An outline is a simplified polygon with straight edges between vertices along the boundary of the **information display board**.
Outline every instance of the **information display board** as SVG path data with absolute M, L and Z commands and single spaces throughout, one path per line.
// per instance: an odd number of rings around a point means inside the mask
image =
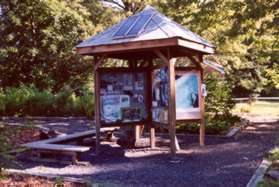
M 101 111 L 100 109 L 102 123 L 119 123 L 138 122 L 147 119 L 146 106 L 146 94 L 145 90 L 146 84 L 146 73 L 142 72 L 120 71 L 115 70 L 112 72 L 100 71 L 100 99 Z
M 152 120 L 156 122 L 163 123 L 168 123 L 168 96 L 169 79 L 168 76 L 168 68 L 167 67 L 154 70 L 153 73 L 152 93 Z
M 190 70 L 176 69 L 175 74 L 175 78 L 176 94 L 175 99 L 176 97 L 176 120 L 193 120 L 201 118 L 200 108 L 199 104 L 200 104 L 200 93 L 201 86 L 200 75 L 200 71 L 196 70 Z M 160 68 L 162 69 L 157 69 L 153 71 L 152 97 L 152 120 L 155 122 L 164 123 L 168 123 L 168 86 L 169 82 L 168 73 L 168 68 Z
M 201 118 L 200 107 L 200 92 L 201 94 L 200 88 L 201 90 L 200 72 L 196 70 L 186 71 L 180 70 L 176 70 L 176 79 L 175 83 L 176 87 L 176 120 L 186 120 L 199 119 Z

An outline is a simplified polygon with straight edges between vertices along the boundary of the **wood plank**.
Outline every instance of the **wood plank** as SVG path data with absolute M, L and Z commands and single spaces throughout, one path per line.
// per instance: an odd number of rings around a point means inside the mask
M 180 149 L 179 143 L 176 135 L 175 136 L 175 147 L 176 151 L 179 151 Z
M 168 110 L 169 131 L 170 137 L 170 150 L 172 155 L 175 155 L 177 150 L 175 149 L 177 148 L 176 143 L 177 143 L 175 139 L 176 121 L 176 117 L 175 90 L 175 65 L 176 59 L 171 57 L 170 51 L 168 49 L 168 57 L 164 56 L 164 54 L 159 51 L 154 50 L 154 51 L 158 56 L 158 57 L 162 59 L 164 63 L 168 65 L 168 70 L 169 84 L 168 95 L 169 93 Z
M 95 120 L 96 132 L 95 149 L 96 155 L 98 155 L 100 147 L 100 131 L 101 127 L 100 116 L 101 115 L 100 112 L 100 83 L 99 72 L 97 71 L 98 67 L 97 68 L 94 73 L 94 89 L 95 95 L 94 99 L 95 103 L 94 101 Z M 98 61 L 95 62 L 98 63 Z
M 35 143 L 40 144 L 47 143 L 51 144 L 49 143 L 57 143 L 65 141 L 74 141 L 76 139 L 88 137 L 93 136 L 97 133 L 96 132 L 95 130 L 91 130 L 89 131 L 81 132 L 65 135 L 61 135 L 57 137 L 44 140 L 37 141 L 29 143 L 24 144 L 21 146 L 24 146 Z
M 200 81 L 199 85 L 200 84 L 199 92 L 200 98 L 199 97 L 200 103 L 200 111 L 201 115 L 200 126 L 200 135 L 199 139 L 200 143 L 200 146 L 204 146 L 205 144 L 205 100 L 204 96 L 202 96 L 201 90 L 201 86 L 203 82 L 203 75 L 204 77 L 203 69 L 201 69 L 201 75 L 199 81 Z M 199 58 L 200 63 L 202 63 L 203 59 L 203 57 L 204 56 L 200 55 Z
M 175 155 L 178 147 L 179 146 L 175 145 L 179 143 L 176 141 L 176 137 L 175 133 L 176 129 L 176 112 L 175 87 L 175 63 L 176 59 L 172 58 L 174 59 L 169 59 L 169 67 L 168 65 L 169 71 L 168 70 L 169 76 L 169 94 L 168 113 L 169 128 L 170 140 L 170 144 L 171 154 L 174 155 Z
M 155 49 L 153 50 L 156 55 L 161 59 L 162 59 L 163 62 L 165 66 L 168 66 L 169 62 L 169 60 L 159 49 Z
M 191 62 L 197 66 L 197 68 L 202 69 L 203 69 L 201 63 L 192 56 L 187 56 L 191 61 Z
M 25 147 L 33 149 L 46 150 L 52 150 L 62 152 L 85 152 L 90 150 L 90 147 L 86 146 L 67 145 L 61 144 L 55 144 L 39 143 L 31 143 L 25 146 Z
M 149 68 L 145 67 L 135 67 L 135 69 L 122 67 L 113 67 L 115 68 L 108 67 L 102 68 L 104 67 L 100 68 L 97 71 L 102 74 L 103 73 L 123 73 L 128 72 L 130 73 L 135 71 L 138 72 L 145 72 L 149 70 Z
M 147 125 L 150 130 L 150 146 L 153 150 L 154 149 L 156 145 L 155 129 L 152 124 L 152 91 L 153 73 L 153 59 L 150 59 L 146 62 L 148 62 L 148 65 L 149 71 L 147 71 L 147 107 L 148 117 L 148 121 Z
M 213 54 L 214 52 L 214 48 L 198 43 L 178 37 L 172 37 L 174 38 L 160 39 L 147 40 L 139 41 L 131 41 L 124 43 L 111 44 L 94 46 L 82 47 L 76 48 L 76 52 L 81 55 L 87 55 L 106 54 L 110 54 L 119 52 L 123 53 L 124 52 L 131 52 L 148 50 L 156 48 L 177 47 L 181 47 L 198 52 L 209 54 Z
M 155 133 L 155 128 L 154 127 L 150 127 L 150 146 L 153 150 L 156 146 L 156 142 Z
M 96 54 L 100 54 L 118 52 L 123 52 L 145 50 L 152 49 L 152 48 L 176 46 L 178 45 L 178 40 L 176 36 L 175 38 L 161 39 L 151 40 L 137 41 L 124 43 L 118 44 L 103 45 L 95 46 L 84 47 L 76 48 L 77 53 L 83 55 Z
M 178 45 L 183 47 L 191 49 L 202 52 L 208 54 L 214 54 L 214 48 L 198 43 L 183 39 L 178 39 Z
M 98 69 L 103 62 L 106 57 L 106 55 L 102 55 L 100 58 L 96 57 L 94 65 L 94 72 Z

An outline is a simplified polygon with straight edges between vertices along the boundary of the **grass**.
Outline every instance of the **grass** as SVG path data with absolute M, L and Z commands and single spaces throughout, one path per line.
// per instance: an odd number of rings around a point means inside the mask
M 233 112 L 238 113 L 243 113 L 260 114 L 258 115 L 262 114 L 275 116 L 279 116 L 279 102 L 277 101 L 256 101 L 250 104 L 246 103 L 237 103 L 234 108 L 233 111 Z

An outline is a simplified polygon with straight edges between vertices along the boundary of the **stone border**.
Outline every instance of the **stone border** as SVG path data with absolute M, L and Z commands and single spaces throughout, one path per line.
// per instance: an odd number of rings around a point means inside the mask
M 262 162 L 253 175 L 246 186 L 247 187 L 256 187 L 259 182 L 263 180 L 264 174 L 265 174 L 267 170 L 270 166 L 272 162 L 264 158 Z

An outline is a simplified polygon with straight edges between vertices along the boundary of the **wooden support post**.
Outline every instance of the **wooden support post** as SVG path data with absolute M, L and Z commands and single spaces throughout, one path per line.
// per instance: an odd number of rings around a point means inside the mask
M 150 130 L 150 146 L 153 150 L 154 149 L 156 145 L 155 138 L 155 129 L 152 124 L 152 83 L 153 79 L 152 75 L 153 69 L 153 61 L 154 60 L 150 59 L 146 62 L 148 62 L 147 82 L 147 91 L 148 89 L 147 97 L 147 105 L 148 119 L 148 123 L 147 125 Z
M 95 141 L 96 145 L 95 149 L 96 153 L 97 156 L 99 152 L 100 142 L 100 127 L 101 129 L 100 120 L 100 103 L 99 86 L 99 75 L 98 71 L 95 71 L 94 78 L 95 88 L 94 92 L 95 90 L 95 119 L 96 135 L 96 139 Z
M 172 59 L 168 58 L 169 60 L 168 67 L 169 85 L 169 94 L 168 113 L 169 128 L 170 140 L 170 146 L 171 154 L 175 156 L 178 146 L 175 145 L 178 144 L 175 133 L 176 129 L 176 114 L 175 87 L 175 63 L 176 59 Z
M 134 129 L 135 133 L 135 143 L 137 146 L 138 141 L 139 142 L 141 134 L 141 126 L 140 125 L 136 125 L 134 128 L 136 129 Z
M 168 117 L 169 127 L 168 127 L 170 138 L 170 150 L 172 155 L 175 155 L 177 150 L 177 148 L 179 148 L 180 147 L 175 145 L 177 144 L 178 146 L 178 140 L 177 142 L 175 133 L 176 129 L 176 113 L 175 86 L 175 64 L 176 60 L 175 58 L 171 58 L 170 54 L 170 50 L 168 50 L 168 55 L 166 56 L 159 50 L 154 50 L 154 52 L 164 63 L 168 68 L 169 86 L 168 92 L 169 97 L 168 104 Z
M 175 137 L 175 147 L 176 151 L 179 151 L 180 149 L 179 143 L 176 135 Z
M 94 81 L 95 103 L 94 107 L 95 117 L 96 136 L 95 144 L 95 151 L 97 156 L 100 150 L 100 130 L 101 126 L 100 117 L 100 85 L 99 74 L 97 70 L 99 66 L 100 66 L 103 61 L 105 57 L 105 56 L 100 57 L 102 58 L 98 58 L 94 59 Z
M 154 149 L 156 145 L 155 144 L 155 128 L 154 127 L 150 127 L 150 146 L 153 150 Z
M 200 95 L 199 93 L 200 101 L 200 111 L 201 115 L 200 124 L 200 135 L 199 139 L 200 143 L 200 146 L 204 146 L 205 144 L 205 99 L 201 92 L 201 89 L 200 91 Z M 203 70 L 201 67 L 200 71 L 201 71 L 200 81 L 200 85 L 202 85 L 203 81 Z M 202 54 L 201 56 L 200 54 L 199 59 L 200 64 L 202 63 L 203 59 Z

